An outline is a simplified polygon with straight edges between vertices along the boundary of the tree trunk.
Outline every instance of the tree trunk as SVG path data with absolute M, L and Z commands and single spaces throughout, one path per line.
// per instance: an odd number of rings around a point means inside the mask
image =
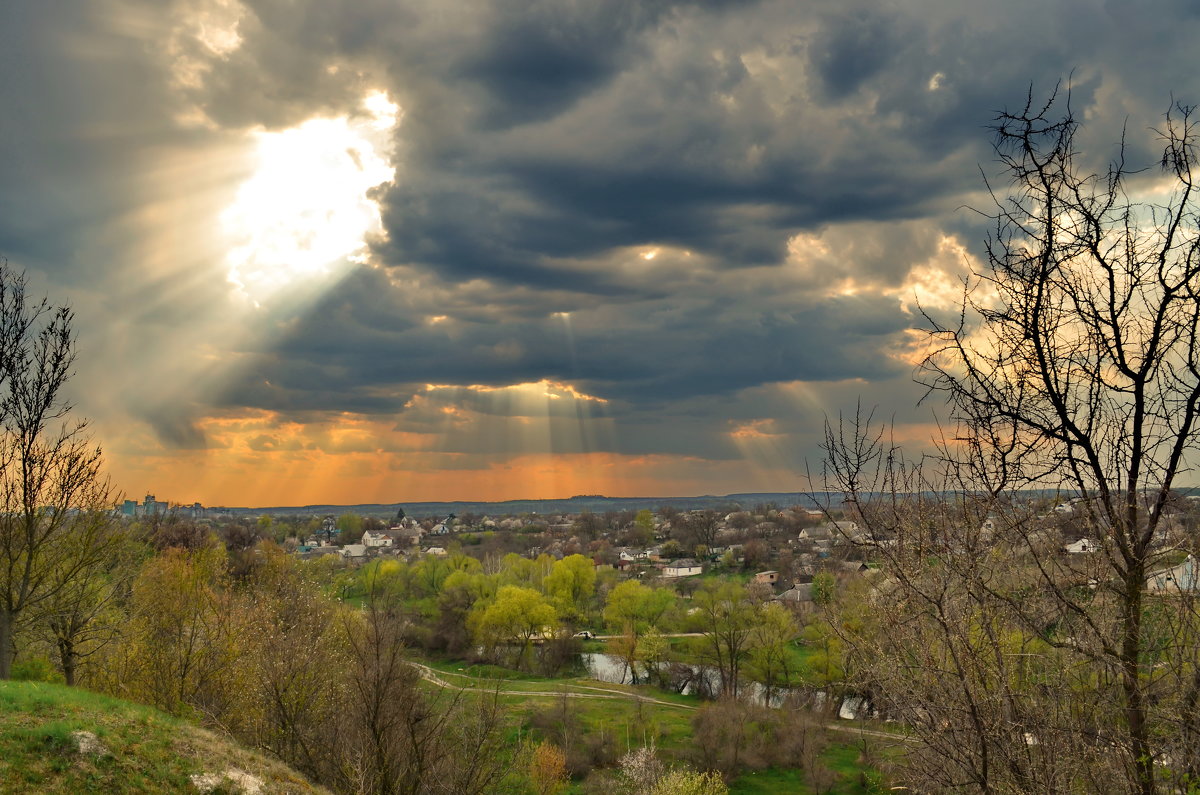
M 1140 674 L 1142 591 L 1144 581 L 1143 566 L 1132 566 L 1126 577 L 1125 585 L 1121 663 L 1126 717 L 1134 768 L 1136 791 L 1144 795 L 1154 795 L 1155 789 L 1154 759 L 1151 753 L 1145 701 Z
M 58 641 L 60 660 L 60 664 L 63 672 L 66 686 L 74 686 L 75 682 L 76 661 L 77 657 L 73 642 L 67 638 L 60 638 Z
M 0 609 L 0 680 L 6 680 L 10 678 L 14 654 L 13 634 L 12 632 L 15 616 L 11 611 Z

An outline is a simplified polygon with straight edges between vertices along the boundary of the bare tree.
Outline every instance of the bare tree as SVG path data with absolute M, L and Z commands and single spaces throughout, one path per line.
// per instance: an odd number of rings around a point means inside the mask
M 717 535 L 721 526 L 720 517 L 716 511 L 711 509 L 693 511 L 679 517 L 678 522 L 680 529 L 677 535 L 686 546 L 687 552 L 691 554 L 695 553 L 697 546 L 703 546 L 707 551 L 715 547 Z
M 28 299 L 24 277 L 0 262 L 0 520 L 0 680 L 9 676 L 14 655 L 13 633 L 18 622 L 90 566 L 103 547 L 109 504 L 108 482 L 101 476 L 101 452 L 86 435 L 84 423 L 69 419 L 71 408 L 61 392 L 71 375 L 75 352 L 71 309 Z
M 502 711 L 498 692 L 464 693 L 447 687 L 429 693 L 420 686 L 421 672 L 406 660 L 402 639 L 403 619 L 387 595 L 368 582 L 367 606 L 358 620 L 347 627 L 352 670 L 349 680 L 349 695 L 340 723 L 341 744 L 335 783 L 340 789 L 380 795 L 423 794 L 479 795 L 494 790 L 509 768 L 500 732 Z
M 1200 228 L 1194 182 L 1196 131 L 1191 108 L 1173 105 L 1161 130 L 1163 180 L 1137 185 L 1148 200 L 1135 199 L 1123 152 L 1103 175 L 1081 168 L 1069 97 L 999 115 L 995 151 L 1011 179 L 1011 189 L 995 197 L 994 230 L 987 240 L 987 266 L 968 282 L 960 314 L 950 323 L 928 316 L 931 348 L 918 376 L 932 394 L 946 397 L 951 416 L 933 457 L 911 461 L 861 414 L 827 433 L 827 464 L 832 486 L 848 494 L 885 566 L 887 580 L 877 593 L 875 630 L 855 638 L 868 677 L 859 683 L 915 727 L 922 748 L 915 755 L 928 789 L 994 792 L 1120 789 L 1150 795 L 1163 779 L 1177 786 L 1196 779 L 1200 692 L 1193 578 L 1169 595 L 1149 592 L 1156 571 L 1195 552 L 1169 533 L 1163 518 L 1173 484 L 1193 466 L 1200 440 Z M 1041 515 L 1056 503 L 1079 517 L 1075 528 L 1098 541 L 1093 554 L 1065 555 L 1056 529 Z
M 102 520 L 102 528 L 95 538 L 96 548 L 84 551 L 85 559 L 76 566 L 74 576 L 63 582 L 63 586 L 43 601 L 36 610 L 35 620 L 53 643 L 66 684 L 74 686 L 79 668 L 86 660 L 102 650 L 119 635 L 126 622 L 122 606 L 129 600 L 132 583 L 137 573 L 138 554 L 125 528 L 121 524 Z

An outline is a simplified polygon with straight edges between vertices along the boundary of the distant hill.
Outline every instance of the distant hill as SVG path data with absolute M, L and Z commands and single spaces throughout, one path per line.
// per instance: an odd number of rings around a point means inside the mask
M 38 682 L 0 681 L 0 792 L 48 795 L 75 795 L 79 793 L 222 793 L 257 792 L 263 795 L 318 793 L 328 795 L 328 791 L 313 784 L 279 761 L 242 748 L 235 741 L 150 708 L 74 688 Z
M 656 509 L 668 506 L 681 510 L 716 509 L 724 511 L 747 510 L 759 505 L 774 504 L 780 507 L 803 506 L 811 509 L 821 502 L 837 508 L 841 503 L 841 495 L 825 493 L 787 492 L 765 492 L 681 497 L 608 497 L 601 495 L 579 495 L 564 499 L 530 499 L 493 502 L 480 501 L 426 502 L 409 501 L 386 504 L 319 505 L 218 508 L 212 510 L 240 515 L 324 515 L 350 512 L 365 516 L 394 517 L 399 507 L 409 516 L 442 516 L 450 514 L 474 513 L 491 515 L 558 514 L 631 510 Z M 1031 498 L 1055 496 L 1056 492 L 1032 490 L 1026 492 Z M 1182 487 L 1177 490 L 1186 495 L 1200 495 L 1200 487 Z
M 683 497 L 608 497 L 600 495 L 579 495 L 565 499 L 534 500 L 427 502 L 401 502 L 389 504 L 278 506 L 250 508 L 225 508 L 215 509 L 236 514 L 320 515 L 350 512 L 368 516 L 394 516 L 400 507 L 410 516 L 429 516 L 471 513 L 498 515 L 579 513 L 586 510 L 595 513 L 626 510 L 657 509 L 668 505 L 681 510 L 713 508 L 732 511 L 769 503 L 784 507 L 796 505 L 813 506 L 812 495 L 798 492 L 784 493 L 743 493 L 720 496 L 710 495 Z

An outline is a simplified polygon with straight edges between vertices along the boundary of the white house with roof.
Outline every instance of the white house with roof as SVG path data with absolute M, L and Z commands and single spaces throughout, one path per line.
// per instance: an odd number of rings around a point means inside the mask
M 381 531 L 378 533 L 372 533 L 369 531 L 365 531 L 362 536 L 361 542 L 365 547 L 372 548 L 390 548 L 393 544 L 393 539 Z
M 1064 546 L 1064 551 L 1071 554 L 1093 553 L 1098 549 L 1099 545 L 1094 539 L 1084 537 Z
M 702 564 L 692 559 L 680 559 L 671 562 L 666 565 L 663 570 L 664 577 L 672 578 L 692 576 L 701 574 L 703 570 Z

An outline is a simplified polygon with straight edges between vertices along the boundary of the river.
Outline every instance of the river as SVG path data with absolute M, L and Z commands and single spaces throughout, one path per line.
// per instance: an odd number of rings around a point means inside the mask
M 768 701 L 766 687 L 760 683 L 743 680 L 738 687 L 741 693 L 757 703 L 779 708 L 791 699 L 817 710 L 823 710 L 828 699 L 826 691 L 807 688 L 773 688 Z M 627 685 L 633 681 L 628 668 L 623 659 L 615 655 L 591 652 L 580 655 L 582 665 L 588 676 L 599 681 Z M 676 668 L 678 675 L 672 679 L 683 687 L 672 688 L 684 694 L 695 694 L 699 689 L 714 697 L 720 695 L 721 687 L 719 672 L 714 667 L 699 665 L 681 665 Z M 862 697 L 846 696 L 838 705 L 837 716 L 844 719 L 855 719 L 866 716 L 864 712 L 867 705 Z M 644 671 L 639 674 L 639 682 L 654 682 L 654 677 L 648 676 Z

